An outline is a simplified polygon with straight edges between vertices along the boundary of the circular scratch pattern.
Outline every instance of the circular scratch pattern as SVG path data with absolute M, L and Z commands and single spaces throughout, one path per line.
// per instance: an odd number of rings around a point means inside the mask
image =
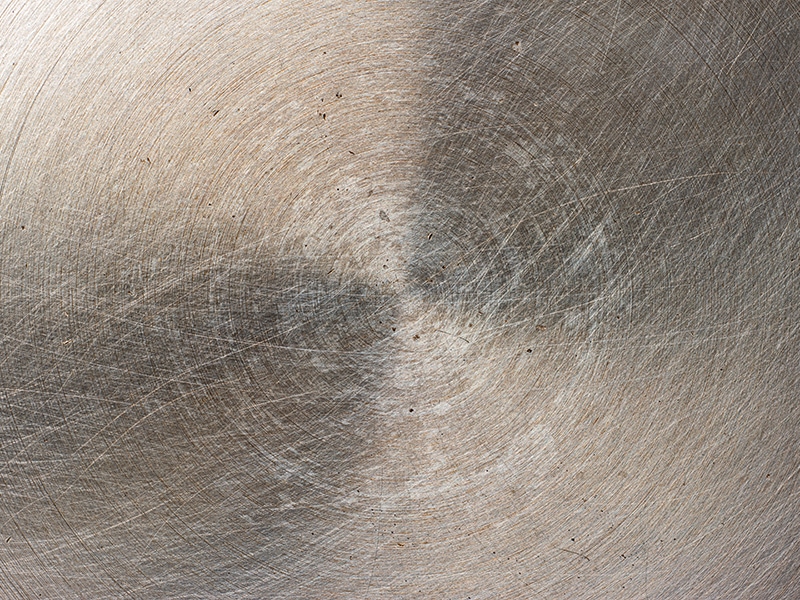
M 800 479 L 798 379 L 800 48 L 800 12 L 792 2 L 649 3 L 379 1 L 245 2 L 11 2 L 0 7 L 0 497 L 0 596 L 12 598 L 789 598 L 800 594 Z

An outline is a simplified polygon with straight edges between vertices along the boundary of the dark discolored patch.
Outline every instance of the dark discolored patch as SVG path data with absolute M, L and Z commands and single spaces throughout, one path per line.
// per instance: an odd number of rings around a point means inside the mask
M 430 150 L 419 192 L 419 205 L 411 236 L 417 251 L 410 267 L 420 293 L 431 299 L 446 299 L 462 310 L 509 314 L 517 309 L 548 315 L 590 303 L 601 294 L 618 259 L 606 243 L 612 224 L 605 195 L 593 193 L 600 187 L 591 168 L 582 167 L 585 151 L 566 128 L 568 113 L 552 98 L 558 75 L 538 66 L 528 41 L 533 37 L 532 24 L 552 18 L 548 8 L 525 8 L 508 2 L 483 5 L 441 20 L 440 36 L 430 40 L 438 78 L 431 81 Z M 527 55 L 522 53 L 520 39 L 526 40 Z
M 784 236 L 779 214 L 797 222 L 797 212 L 784 196 L 766 204 L 756 201 L 778 186 L 796 190 L 797 157 L 786 155 L 799 115 L 785 108 L 800 75 L 787 67 L 799 53 L 796 21 L 773 6 L 765 23 L 755 5 L 731 3 L 709 9 L 682 2 L 666 8 L 609 3 L 592 4 L 508 1 L 464 5 L 456 11 L 431 8 L 426 51 L 432 62 L 426 89 L 429 150 L 417 192 L 416 212 L 409 237 L 413 252 L 410 269 L 416 292 L 432 302 L 445 302 L 459 311 L 547 324 L 581 322 L 589 329 L 624 314 L 622 322 L 685 328 L 733 318 L 740 309 L 726 300 L 737 280 L 714 268 L 723 259 L 747 270 L 754 257 L 791 252 L 770 242 Z M 755 31 L 761 36 L 759 45 L 741 46 Z M 760 272 L 772 278 L 775 269 L 765 262 Z M 722 307 L 716 315 L 704 313 L 711 304 Z
M 398 312 L 396 301 L 361 282 L 328 276 L 299 261 L 239 257 L 237 261 L 204 266 L 174 262 L 148 276 L 136 267 L 24 294 L 4 304 L 0 417 L 4 479 L 10 492 L 3 495 L 3 515 L 13 515 L 13 524 L 40 553 L 67 539 L 74 551 L 47 554 L 54 569 L 61 559 L 84 565 L 114 564 L 113 578 L 126 590 L 157 581 L 159 594 L 182 595 L 201 589 L 216 593 L 230 592 L 225 586 L 268 591 L 272 582 L 303 570 L 297 554 L 312 551 L 312 533 L 323 535 L 347 526 L 365 458 L 371 454 L 380 429 L 380 391 L 391 363 L 391 328 Z

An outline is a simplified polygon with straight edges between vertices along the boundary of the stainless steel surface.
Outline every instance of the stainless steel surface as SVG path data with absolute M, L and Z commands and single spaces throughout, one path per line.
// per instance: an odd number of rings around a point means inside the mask
M 28 598 L 800 598 L 799 216 L 800 9 L 795 2 L 752 1 L 688 2 L 421 2 L 155 0 L 11 1 L 0 12 L 0 597 Z

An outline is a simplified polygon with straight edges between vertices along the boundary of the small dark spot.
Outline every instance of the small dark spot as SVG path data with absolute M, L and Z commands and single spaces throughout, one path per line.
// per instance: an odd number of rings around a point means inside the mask
M 24 224 L 23 226 L 22 224 L 21 229 L 24 230 L 25 228 Z
M 393 327 L 391 328 L 394 333 L 396 331 L 396 327 Z
M 338 98 L 342 98 L 342 96 L 341 92 L 336 91 L 335 96 Z
M 429 233 L 428 238 L 428 240 L 431 240 L 433 236 L 433 233 Z
M 387 214 L 384 210 L 380 210 L 379 213 L 379 218 L 384 221 L 389 222 L 390 220 Z
M 409 410 L 410 413 L 413 413 L 414 411 L 413 407 L 412 409 L 411 407 Z
M 349 154 L 354 155 L 356 154 L 351 150 L 348 150 Z
M 327 119 L 326 118 L 326 113 L 323 113 L 322 116 L 323 120 Z
M 416 333 L 413 337 L 414 340 L 416 340 L 420 339 L 420 336 L 417 334 Z
M 529 348 L 525 351 L 528 353 L 532 353 L 532 349 L 530 348 Z
M 191 92 L 192 90 L 191 86 L 190 88 L 189 86 L 188 91 Z
M 214 109 L 216 110 L 212 110 L 212 115 L 216 116 L 220 111 L 220 109 Z

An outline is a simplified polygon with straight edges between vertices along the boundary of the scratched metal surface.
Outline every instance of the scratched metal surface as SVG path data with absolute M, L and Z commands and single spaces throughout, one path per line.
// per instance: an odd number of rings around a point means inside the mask
M 800 598 L 800 303 L 800 139 L 800 6 L 790 1 L 651 2 L 427 1 L 421 2 L 155 0 L 9 1 L 0 10 L 0 596 L 8 598 Z

